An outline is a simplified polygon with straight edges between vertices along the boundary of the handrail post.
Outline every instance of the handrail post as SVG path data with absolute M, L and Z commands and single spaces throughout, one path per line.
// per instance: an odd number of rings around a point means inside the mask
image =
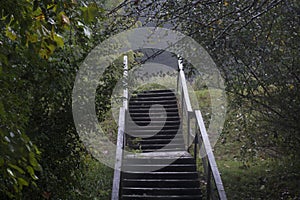
M 187 112 L 187 143 L 188 149 L 187 149 L 189 152 L 190 142 L 190 137 L 191 133 L 190 128 L 190 119 L 191 115 L 190 112 Z
M 123 95 L 124 99 L 123 102 L 123 106 L 125 109 L 125 111 L 128 110 L 128 59 L 127 55 L 125 55 L 123 61 L 124 69 L 123 76 L 124 80 L 123 84 L 124 90 Z
M 180 82 L 180 70 L 178 67 L 177 80 L 177 92 L 179 92 L 179 88 L 181 83 Z
M 195 131 L 194 146 L 194 158 L 197 163 L 197 150 L 198 138 L 198 134 L 197 123 L 195 123 Z
M 124 55 L 123 60 L 123 70 L 124 68 L 123 75 L 123 88 L 124 88 L 123 92 L 123 96 L 124 100 L 123 99 L 123 104 L 125 115 L 125 119 L 124 124 L 125 122 L 125 127 L 126 129 L 127 116 L 129 96 L 128 93 L 128 56 L 126 55 Z M 124 147 L 127 143 L 127 141 L 126 134 L 124 134 Z
M 207 175 L 206 179 L 207 177 L 206 183 L 207 181 L 207 189 L 206 187 L 207 191 L 207 199 L 211 199 L 211 169 L 209 164 L 209 160 L 207 159 Z

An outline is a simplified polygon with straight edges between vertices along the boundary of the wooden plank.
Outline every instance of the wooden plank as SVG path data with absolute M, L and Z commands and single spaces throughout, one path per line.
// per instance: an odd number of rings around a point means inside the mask
M 216 185 L 219 196 L 221 200 L 225 200 L 227 199 L 223 184 L 221 179 L 219 171 L 214 157 L 211 146 L 206 129 L 204 123 L 200 110 L 195 110 L 195 114 L 198 125 L 200 129 L 204 147 L 207 154 L 207 158 L 209 163 L 212 174 Z

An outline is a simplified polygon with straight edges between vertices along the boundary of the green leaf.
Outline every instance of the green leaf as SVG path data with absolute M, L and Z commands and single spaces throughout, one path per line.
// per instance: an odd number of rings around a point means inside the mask
M 31 166 L 27 166 L 26 168 L 28 173 L 31 175 L 34 174 L 34 170 Z
M 18 171 L 19 173 L 24 174 L 25 173 L 24 170 L 17 166 L 10 163 L 7 165 L 14 169 Z
M 44 41 L 42 44 L 42 46 L 40 50 L 39 55 L 43 58 L 47 60 L 53 53 L 56 48 L 56 46 L 52 44 L 50 44 Z
M 20 186 L 20 187 L 24 186 L 28 186 L 29 184 L 27 181 L 22 178 L 19 178 L 17 179 Z
M 38 180 L 38 177 L 35 175 L 34 170 L 31 166 L 28 166 L 26 167 L 27 171 L 34 180 Z
M 13 41 L 16 40 L 17 36 L 15 32 L 9 27 L 7 27 L 5 33 L 7 37 Z
M 32 152 L 30 152 L 29 155 L 29 159 L 30 163 L 34 168 L 39 166 L 39 164 L 35 157 L 35 154 Z
M 98 15 L 98 7 L 96 3 L 91 3 L 87 6 L 89 7 L 85 7 L 81 8 L 82 12 L 82 16 L 85 22 L 88 23 L 93 22 L 94 20 Z
M 54 34 L 54 38 L 53 39 L 56 43 L 58 47 L 62 48 L 64 46 L 64 42 L 63 37 L 57 34 Z
M 36 43 L 38 40 L 38 34 L 27 34 L 27 41 L 32 43 Z

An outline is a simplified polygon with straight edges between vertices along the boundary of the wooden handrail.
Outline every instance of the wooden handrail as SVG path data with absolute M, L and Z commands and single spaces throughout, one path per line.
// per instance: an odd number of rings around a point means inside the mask
M 120 196 L 120 192 L 121 174 L 122 162 L 124 145 L 125 143 L 125 127 L 126 113 L 128 109 L 128 88 L 127 84 L 128 84 L 127 80 L 128 76 L 128 59 L 126 55 L 125 54 L 123 61 L 124 66 L 123 79 L 123 104 L 121 108 L 120 109 L 119 115 L 118 130 L 117 142 L 116 153 L 116 158 L 115 162 L 114 175 L 112 192 L 112 196 L 111 200 L 119 200 Z
M 201 133 L 200 135 L 201 135 L 204 146 L 203 146 L 207 155 L 208 163 L 210 170 L 213 176 L 214 181 L 218 192 L 219 197 L 221 200 L 225 200 L 227 199 L 223 184 L 220 175 L 215 159 L 210 142 L 208 136 L 204 123 L 202 115 L 200 110 L 195 110 L 195 115 L 197 123 Z
M 182 112 L 184 112 L 184 105 L 186 106 L 187 118 L 188 133 L 187 142 L 187 146 L 189 146 L 189 137 L 195 137 L 194 144 L 194 155 L 196 159 L 197 153 L 197 146 L 200 152 L 201 145 L 205 150 L 207 158 L 207 164 L 203 158 L 204 173 L 206 174 L 207 178 L 207 198 L 210 199 L 214 197 L 212 193 L 213 191 L 211 187 L 211 183 L 210 179 L 213 178 L 218 194 L 219 200 L 225 200 L 227 199 L 226 195 L 222 181 L 215 159 L 209 139 L 200 110 L 193 110 L 190 101 L 187 84 L 183 68 L 182 60 L 180 58 L 178 61 L 179 72 L 178 75 L 177 91 L 181 90 L 181 102 Z M 191 118 L 193 117 L 197 118 L 195 123 L 196 129 L 200 128 L 200 134 L 199 134 L 201 138 L 198 138 L 198 134 L 192 135 L 191 129 Z M 179 82 L 180 81 L 181 85 L 179 88 Z
M 118 134 L 116 152 L 116 158 L 114 171 L 114 175 L 112 193 L 112 200 L 119 200 L 120 195 L 120 189 L 121 171 L 122 163 L 123 151 L 124 143 L 125 123 L 125 108 L 121 106 L 119 115 Z

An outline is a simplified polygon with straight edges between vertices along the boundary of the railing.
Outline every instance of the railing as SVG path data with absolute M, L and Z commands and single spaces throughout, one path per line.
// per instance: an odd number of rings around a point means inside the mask
M 200 110 L 193 110 L 190 99 L 186 80 L 183 68 L 182 60 L 179 60 L 178 63 L 179 70 L 178 74 L 177 87 L 178 93 L 180 94 L 181 98 L 180 104 L 181 110 L 182 123 L 183 131 L 185 133 L 185 145 L 187 150 L 189 150 L 190 146 L 194 148 L 193 151 L 195 159 L 197 163 L 197 155 L 202 159 L 202 163 L 206 180 L 206 199 L 216 199 L 225 200 L 227 199 L 226 195 L 220 175 L 214 156 L 211 145 L 209 139 Z M 195 131 L 193 135 L 192 131 L 192 122 L 196 123 L 195 124 Z
M 117 142 L 116 153 L 116 157 L 114 175 L 112 193 L 112 200 L 119 200 L 120 198 L 120 194 L 121 174 L 122 161 L 123 155 L 123 151 L 125 144 L 125 125 L 126 115 L 128 108 L 128 91 L 127 87 L 128 67 L 128 63 L 127 56 L 124 56 L 124 72 L 123 76 L 124 80 L 123 84 L 124 88 L 123 93 L 123 104 L 121 108 L 120 109 L 119 116 L 118 131 Z

